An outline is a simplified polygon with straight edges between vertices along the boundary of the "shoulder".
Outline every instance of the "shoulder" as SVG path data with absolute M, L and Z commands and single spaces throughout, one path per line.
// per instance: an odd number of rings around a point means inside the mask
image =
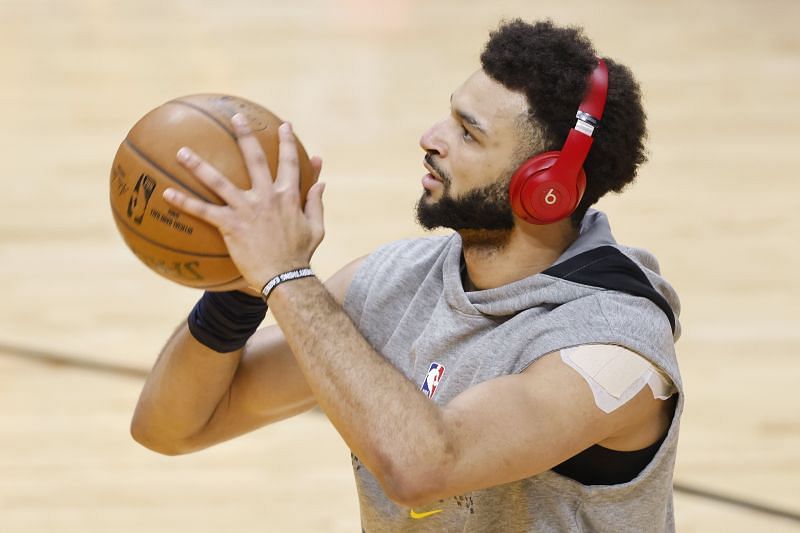
M 411 265 L 429 262 L 433 258 L 438 257 L 446 247 L 452 237 L 444 236 L 398 240 L 382 245 L 370 254 L 357 258 L 346 265 L 326 280 L 325 285 L 340 305 L 344 302 L 350 288 L 356 278 L 371 278 L 383 270 L 389 269 L 396 270 L 400 267 L 407 267 Z
M 550 389 L 552 394 L 563 397 L 550 399 L 557 404 L 565 400 L 563 391 L 570 391 L 568 401 L 580 403 L 584 413 L 590 412 L 589 419 L 602 428 L 598 434 L 603 436 L 594 442 L 610 448 L 623 451 L 640 449 L 648 446 L 663 436 L 671 423 L 671 412 L 674 407 L 675 386 L 665 372 L 639 353 L 621 346 L 602 344 L 588 344 L 565 349 L 546 355 L 526 370 L 525 377 L 531 386 L 545 382 L 558 385 Z
M 654 397 L 665 400 L 675 392 L 674 385 L 664 370 L 658 368 L 645 357 L 634 351 L 622 346 L 607 344 L 589 344 L 560 350 L 560 357 L 563 362 L 581 375 L 590 387 L 597 406 L 606 413 L 613 411 L 622 406 L 646 386 L 650 388 Z
M 376 283 L 382 286 L 388 283 L 402 283 L 404 279 L 420 276 L 424 277 L 445 254 L 453 240 L 451 235 L 441 237 L 428 237 L 395 241 L 382 246 L 364 258 L 356 275 L 353 279 L 355 284 L 362 290 L 367 290 Z
M 362 256 L 350 262 L 335 273 L 325 281 L 325 286 L 339 305 L 343 304 L 345 297 L 354 277 L 368 256 Z
M 658 338 L 657 346 L 672 344 L 680 335 L 679 317 L 680 302 L 674 289 L 662 275 L 655 257 L 645 250 L 615 245 L 604 245 L 581 252 L 566 259 L 545 270 L 543 274 L 557 279 L 566 284 L 589 288 L 600 307 L 609 328 L 621 333 L 630 333 L 644 340 Z
M 376 266 L 387 261 L 406 261 L 416 263 L 428 261 L 438 256 L 446 249 L 453 239 L 455 234 L 446 236 L 424 237 L 394 241 L 386 244 L 378 248 L 372 253 L 367 256 L 369 260 L 369 264 Z

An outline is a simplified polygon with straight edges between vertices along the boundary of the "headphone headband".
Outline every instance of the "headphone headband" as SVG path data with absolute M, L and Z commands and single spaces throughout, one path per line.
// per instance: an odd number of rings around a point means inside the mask
M 512 176 L 509 186 L 509 195 L 514 213 L 526 222 L 536 224 L 549 224 L 567 217 L 577 208 L 585 190 L 586 178 L 583 166 L 593 142 L 593 135 L 601 120 L 605 108 L 608 86 L 608 72 L 606 64 L 602 59 L 598 59 L 598 63 L 588 79 L 588 88 L 576 114 L 577 121 L 574 128 L 570 130 L 562 149 L 538 154 L 521 165 Z
M 577 175 L 581 169 L 592 145 L 594 132 L 600 125 L 605 106 L 608 86 L 608 72 L 605 60 L 599 59 L 598 63 L 589 78 L 589 86 L 586 94 L 580 105 L 576 114 L 577 121 L 575 126 L 569 133 L 561 152 L 560 156 L 554 166 L 554 171 L 568 175 Z
M 585 113 L 599 121 L 602 117 L 605 106 L 608 86 L 608 72 L 606 64 L 603 59 L 599 59 L 596 67 L 593 71 L 589 79 L 589 87 L 586 95 L 579 107 L 579 113 Z

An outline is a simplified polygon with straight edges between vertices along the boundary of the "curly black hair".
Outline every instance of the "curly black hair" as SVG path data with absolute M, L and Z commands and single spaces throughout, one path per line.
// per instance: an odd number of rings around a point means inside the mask
M 544 151 L 561 149 L 570 130 L 575 124 L 575 113 L 588 88 L 588 77 L 597 64 L 598 58 L 592 45 L 579 28 L 557 26 L 550 20 L 530 24 L 517 19 L 502 23 L 490 36 L 480 57 L 484 72 L 510 90 L 523 92 L 526 96 L 529 106 L 529 121 L 536 130 L 540 131 L 545 143 Z M 600 128 L 595 132 L 593 145 L 584 166 L 587 177 L 586 191 L 571 220 L 577 228 L 587 209 L 609 191 L 619 192 L 635 178 L 638 166 L 647 160 L 643 143 L 646 137 L 646 115 L 642 106 L 639 86 L 628 68 L 608 58 L 604 58 L 608 68 L 609 86 L 606 104 Z

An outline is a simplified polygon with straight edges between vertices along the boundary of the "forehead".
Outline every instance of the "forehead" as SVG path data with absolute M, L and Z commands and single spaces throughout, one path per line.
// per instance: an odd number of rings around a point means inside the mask
M 486 74 L 483 70 L 479 69 L 475 72 L 453 93 L 452 104 L 454 108 L 472 115 L 487 127 L 490 133 L 497 133 L 513 126 L 518 117 L 522 114 L 527 114 L 528 108 L 527 100 L 523 93 L 510 90 Z

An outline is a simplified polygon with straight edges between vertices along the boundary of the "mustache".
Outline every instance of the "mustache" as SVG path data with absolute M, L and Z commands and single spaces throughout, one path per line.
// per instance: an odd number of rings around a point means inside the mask
M 440 179 L 445 183 L 449 183 L 450 179 L 448 175 L 444 172 L 441 169 L 436 163 L 433 158 L 433 154 L 427 153 L 424 158 L 425 162 L 432 168 Z

